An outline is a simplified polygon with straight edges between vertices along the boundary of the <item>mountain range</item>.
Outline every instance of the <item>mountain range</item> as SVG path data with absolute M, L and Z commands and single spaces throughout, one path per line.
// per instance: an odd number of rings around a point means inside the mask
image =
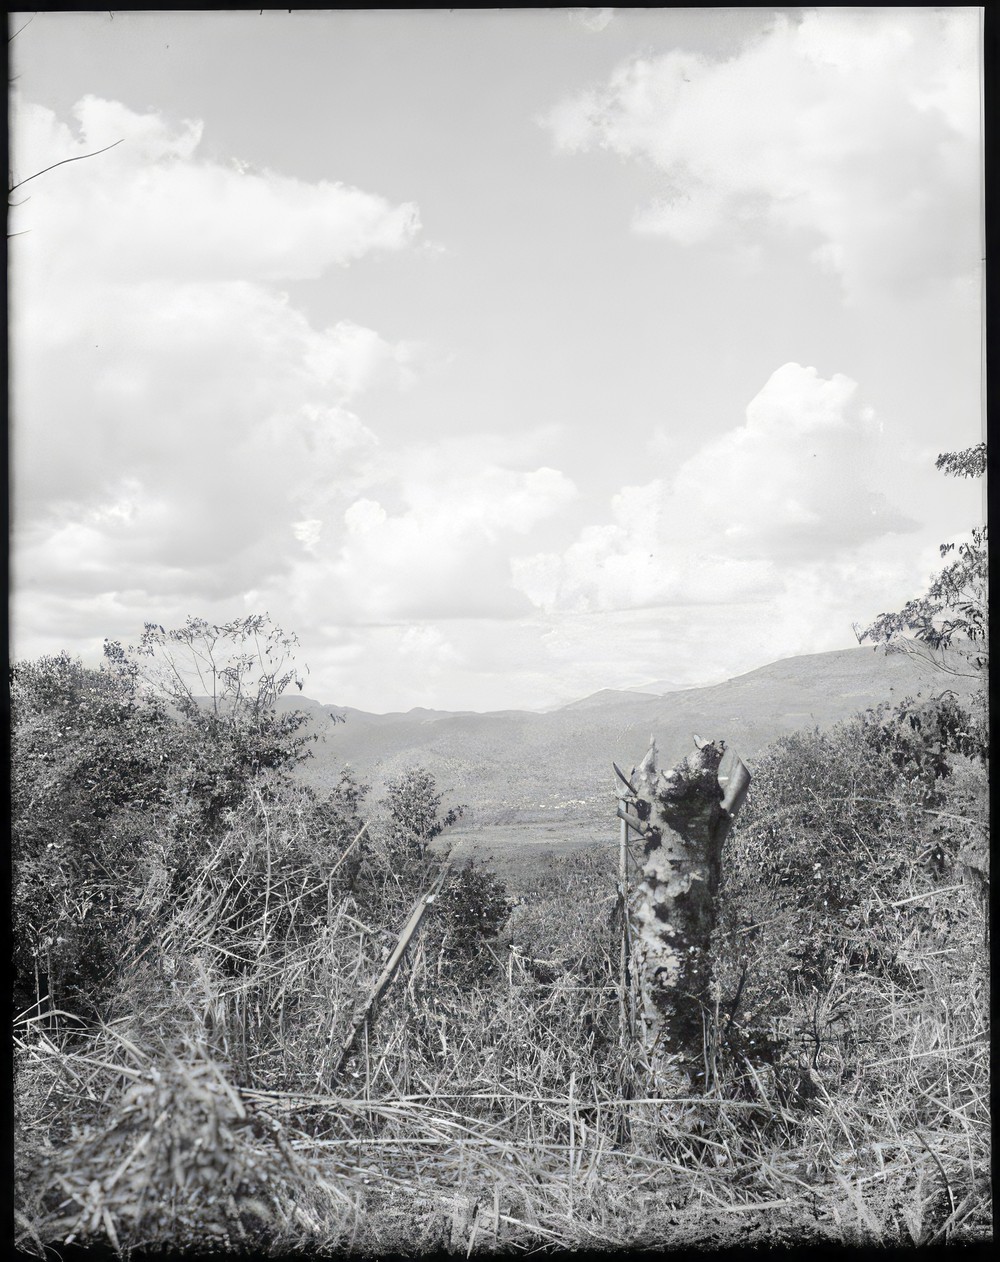
M 720 772 L 725 776 L 731 754 L 738 754 L 753 772 L 755 757 L 772 740 L 799 729 L 827 728 L 871 706 L 940 693 L 948 687 L 967 697 L 975 686 L 973 680 L 945 674 L 914 655 L 855 648 L 785 659 L 717 684 L 658 695 L 643 691 L 606 689 L 551 711 L 454 712 L 417 708 L 404 713 L 375 714 L 298 697 L 281 699 L 281 709 L 300 709 L 309 716 L 306 731 L 318 738 L 301 774 L 317 788 L 333 787 L 345 766 L 378 796 L 388 780 L 419 766 L 433 774 L 447 806 L 465 806 L 461 822 L 449 834 L 460 853 L 512 854 L 531 842 L 555 851 L 609 840 L 617 834 L 612 760 L 627 771 L 640 761 L 655 734 L 662 767 L 670 766 L 691 751 L 693 734 L 726 741 L 728 753 Z

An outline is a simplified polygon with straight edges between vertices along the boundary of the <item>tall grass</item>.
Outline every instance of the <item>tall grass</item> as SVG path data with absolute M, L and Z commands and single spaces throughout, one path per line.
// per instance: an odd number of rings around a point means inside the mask
M 429 919 L 345 1059 L 341 1052 L 420 889 L 400 877 L 377 819 L 318 858 L 310 849 L 310 816 L 292 792 L 254 797 L 236 812 L 178 898 L 154 882 L 118 968 L 115 996 L 99 1021 L 82 1026 L 43 1005 L 20 1016 L 16 1028 L 18 1245 L 41 1256 L 48 1245 L 107 1240 L 115 1249 L 158 1246 L 413 1253 L 442 1248 L 462 1253 L 819 1239 L 867 1244 L 952 1242 L 989 1235 L 988 979 L 982 892 L 959 873 L 933 880 L 916 865 L 845 909 L 823 984 L 807 984 L 754 955 L 753 934 L 723 923 L 719 941 L 734 970 L 742 955 L 750 962 L 737 1005 L 723 968 L 716 1007 L 705 1013 L 705 1074 L 689 1093 L 672 1100 L 648 1098 L 642 1057 L 622 1025 L 614 877 L 596 859 L 559 865 L 467 968 Z M 859 942 L 883 963 L 865 967 Z

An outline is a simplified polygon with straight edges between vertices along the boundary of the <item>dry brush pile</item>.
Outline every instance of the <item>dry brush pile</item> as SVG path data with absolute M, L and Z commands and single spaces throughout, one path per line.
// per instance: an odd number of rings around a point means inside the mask
M 559 862 L 516 907 L 486 870 L 445 866 L 439 834 L 449 816 L 431 779 L 414 771 L 373 806 L 349 776 L 323 800 L 294 780 L 290 759 L 254 760 L 253 727 L 177 721 L 116 681 L 57 658 L 15 678 L 16 878 L 21 1007 L 16 1023 L 17 1221 L 21 1248 L 107 1240 L 112 1246 L 411 1253 L 797 1240 L 921 1244 L 989 1233 L 985 769 L 974 748 L 959 751 L 948 706 L 864 717 L 832 734 L 788 738 L 761 759 L 747 811 L 727 843 L 726 892 L 715 944 L 717 979 L 705 1017 L 704 1069 L 681 1100 L 649 1099 L 646 1072 L 626 1034 L 621 981 L 621 913 L 613 865 L 598 855 Z M 389 986 L 368 1006 L 414 907 L 437 890 Z M 105 771 L 131 758 L 127 794 Z

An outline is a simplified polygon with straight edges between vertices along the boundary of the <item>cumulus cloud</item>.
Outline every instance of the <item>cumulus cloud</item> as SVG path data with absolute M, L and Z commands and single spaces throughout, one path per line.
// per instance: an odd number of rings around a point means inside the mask
M 382 197 L 331 181 L 307 182 L 269 171 L 253 172 L 237 161 L 227 165 L 198 157 L 203 123 L 188 120 L 173 126 L 158 113 L 138 114 L 120 103 L 87 96 L 75 105 L 76 132 L 44 107 L 19 101 L 15 109 L 15 182 L 64 159 L 79 157 L 120 140 L 110 151 L 71 166 L 47 184 L 34 183 L 22 218 L 32 231 L 26 246 L 51 261 L 47 272 L 99 274 L 104 280 L 235 281 L 315 278 L 330 266 L 347 264 L 374 249 L 398 250 L 410 243 L 420 227 L 414 204 L 392 205 Z M 60 180 L 65 197 L 39 195 Z M 67 213 L 66 197 L 72 197 L 75 213 Z M 102 231 L 90 230 L 99 219 Z
M 786 587 L 795 566 L 811 567 L 853 557 L 859 547 L 889 534 L 908 531 L 915 526 L 875 489 L 892 455 L 881 448 L 878 422 L 870 410 L 858 406 L 856 383 L 839 374 L 824 380 L 815 369 L 790 363 L 777 370 L 747 407 L 745 424 L 708 443 L 674 470 L 641 485 L 625 487 L 612 499 L 610 520 L 586 526 L 564 552 L 524 555 L 513 560 L 514 583 L 539 609 L 587 612 L 681 604 L 734 603 L 769 600 Z
M 695 514 L 705 528 L 721 531 L 728 555 L 753 559 L 794 560 L 818 559 L 841 553 L 886 533 L 907 531 L 916 525 L 891 506 L 876 482 L 879 461 L 879 426 L 872 410 L 857 406 L 857 384 L 839 373 L 825 380 L 813 369 L 790 363 L 777 370 L 747 407 L 745 425 L 707 445 L 679 468 L 672 484 L 681 512 Z
M 78 134 L 45 109 L 20 102 L 14 125 L 17 178 L 124 137 L 111 152 L 63 167 L 26 184 L 11 243 L 13 388 L 14 568 L 18 635 L 38 644 L 49 633 L 53 611 L 41 594 L 56 591 L 76 617 L 75 643 L 115 609 L 102 631 L 117 634 L 136 608 L 203 612 L 278 583 L 301 548 L 318 543 L 323 521 L 359 496 L 378 439 L 353 410 L 366 389 L 382 379 L 402 387 L 412 380 L 416 351 L 346 319 L 318 328 L 270 281 L 318 274 L 372 251 L 405 248 L 417 228 L 416 210 L 331 182 L 307 183 L 268 172 L 251 173 L 200 158 L 201 123 L 171 124 L 155 113 L 138 114 L 117 103 L 87 98 L 76 107 Z
M 344 325 L 318 331 L 278 296 L 251 284 L 185 285 L 147 282 L 69 291 L 60 305 L 66 327 L 44 326 L 45 300 L 37 292 L 26 305 L 36 307 L 38 319 L 14 326 L 17 368 L 14 456 L 19 527 L 76 520 L 97 513 L 92 525 L 112 541 L 121 560 L 130 555 L 154 584 L 156 564 L 220 564 L 237 548 L 274 548 L 279 524 L 326 495 L 331 476 L 350 495 L 350 469 L 373 445 L 374 437 L 347 406 L 351 398 L 392 356 L 392 349 L 368 331 Z
M 570 479 L 538 458 L 538 437 L 471 434 L 385 446 L 363 418 L 365 392 L 380 381 L 406 389 L 421 366 L 421 351 L 344 318 L 320 329 L 272 282 L 317 274 L 376 250 L 406 248 L 417 228 L 416 209 L 331 182 L 309 183 L 201 158 L 201 124 L 136 113 L 117 103 L 87 98 L 76 107 L 76 132 L 45 109 L 20 104 L 15 132 L 19 176 L 125 136 L 112 151 L 39 179 L 15 226 L 31 229 L 13 242 L 15 419 L 13 437 L 16 513 L 13 559 L 17 650 L 34 652 L 134 635 L 146 618 L 178 625 L 191 611 L 210 617 L 270 608 L 283 623 L 327 643 L 330 669 L 350 671 L 362 650 L 389 658 L 430 685 L 465 659 L 435 620 L 510 618 L 532 607 L 510 581 L 509 550 L 578 495 Z
M 935 546 L 914 550 L 912 540 L 888 538 L 868 542 L 851 553 L 813 565 L 799 564 L 767 573 L 767 589 L 747 586 L 743 596 L 721 601 L 716 590 L 708 601 L 623 609 L 554 609 L 515 619 L 491 617 L 416 620 L 368 625 L 329 622 L 311 641 L 309 659 L 313 678 L 327 681 L 321 700 L 368 709 L 397 710 L 419 705 L 450 709 L 535 709 L 576 700 L 601 688 L 629 688 L 666 676 L 682 687 L 717 682 L 782 657 L 839 649 L 853 642 L 851 624 L 901 603 L 924 587 L 928 575 L 940 566 Z M 705 558 L 705 590 L 720 573 L 717 561 Z
M 341 510 L 297 526 L 309 557 L 303 557 L 288 578 L 288 600 L 306 592 L 313 612 L 347 624 L 475 617 L 513 617 L 531 610 L 530 602 L 510 582 L 509 551 L 542 520 L 557 514 L 577 497 L 576 487 L 562 472 L 545 466 L 524 470 L 498 458 L 501 446 L 494 438 L 465 436 L 397 448 L 374 458 L 368 466 L 368 488 Z
M 653 164 L 665 178 L 665 196 L 636 213 L 633 228 L 687 245 L 714 240 L 745 247 L 775 234 L 800 234 L 819 265 L 838 274 L 852 299 L 872 289 L 912 290 L 932 281 L 974 274 L 979 260 L 980 178 L 979 11 L 975 9 L 822 9 L 793 18 L 779 13 L 761 35 L 726 61 L 683 50 L 637 57 L 616 69 L 606 86 L 563 100 L 545 119 L 558 147 L 567 151 L 601 148 Z

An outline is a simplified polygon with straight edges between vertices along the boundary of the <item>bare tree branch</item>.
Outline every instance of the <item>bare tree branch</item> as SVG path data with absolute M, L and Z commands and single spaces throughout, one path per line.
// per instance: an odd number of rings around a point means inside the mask
M 38 176 L 54 169 L 59 166 L 72 162 L 95 156 L 107 151 L 123 142 L 124 137 L 110 145 L 88 154 L 74 156 L 55 163 L 8 187 L 8 195 L 31 180 Z
M 8 36 L 8 43 L 12 42 L 34 19 L 37 14 L 32 14 L 24 24 L 16 31 L 12 35 Z

